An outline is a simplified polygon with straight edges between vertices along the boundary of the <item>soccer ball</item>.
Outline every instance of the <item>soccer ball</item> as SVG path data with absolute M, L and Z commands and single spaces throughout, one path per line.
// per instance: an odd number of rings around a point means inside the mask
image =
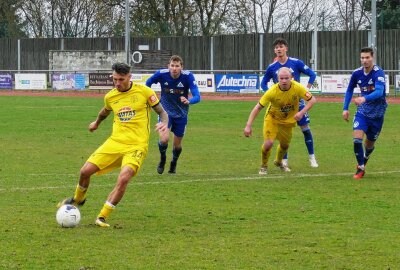
M 62 206 L 57 210 L 56 217 L 57 222 L 61 227 L 70 228 L 75 227 L 79 224 L 81 217 L 81 215 L 79 210 L 76 206 L 67 204 Z

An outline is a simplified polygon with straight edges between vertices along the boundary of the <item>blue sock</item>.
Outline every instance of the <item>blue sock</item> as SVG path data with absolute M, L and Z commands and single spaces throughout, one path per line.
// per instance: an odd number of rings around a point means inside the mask
M 354 151 L 357 161 L 357 162 L 359 166 L 363 166 L 364 164 L 364 152 L 362 143 L 362 139 L 357 138 L 353 138 L 354 146 Z
M 172 162 L 176 163 L 182 151 L 182 148 L 173 148 L 172 154 L 173 152 L 173 157 Z
M 373 151 L 374 151 L 374 147 L 370 148 L 366 148 L 365 151 L 365 157 L 368 159 Z
M 308 150 L 309 155 L 310 155 L 314 154 L 313 139 L 313 137 L 311 131 L 309 127 L 306 128 L 302 130 L 304 137 L 305 143 Z
M 168 144 L 161 144 L 159 141 L 158 143 L 159 150 L 161 157 L 161 162 L 166 162 L 166 151 L 168 147 Z
M 288 152 L 286 152 L 283 158 L 284 159 L 288 159 Z

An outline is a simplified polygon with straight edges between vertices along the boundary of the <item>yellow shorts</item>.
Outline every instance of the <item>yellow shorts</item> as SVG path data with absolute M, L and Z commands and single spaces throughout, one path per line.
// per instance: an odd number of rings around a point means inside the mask
M 290 144 L 290 143 L 292 136 L 292 131 L 295 126 L 296 123 L 281 123 L 280 121 L 276 120 L 269 116 L 268 116 L 264 119 L 263 130 L 263 134 L 264 140 L 269 140 L 274 141 L 276 138 L 282 144 Z
M 107 139 L 88 159 L 87 162 L 94 164 L 100 169 L 96 174 L 101 174 L 106 173 L 112 170 L 126 166 L 130 167 L 134 170 L 136 175 L 140 168 L 147 155 L 147 148 L 142 147 L 133 145 L 122 144 L 111 139 Z

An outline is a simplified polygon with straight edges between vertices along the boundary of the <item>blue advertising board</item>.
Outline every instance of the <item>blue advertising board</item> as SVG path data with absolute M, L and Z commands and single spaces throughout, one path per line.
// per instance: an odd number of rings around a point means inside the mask
M 8 73 L 0 73 L 0 89 L 12 89 L 13 85 L 12 84 L 13 80 L 12 78 L 12 74 Z
M 259 93 L 259 76 L 256 74 L 216 74 L 215 76 L 216 88 L 216 92 L 230 92 L 251 93 Z
M 52 75 L 52 86 L 53 90 L 81 90 L 85 89 L 85 75 L 83 74 L 79 74 L 71 73 L 61 74 L 55 73 L 53 74 Z

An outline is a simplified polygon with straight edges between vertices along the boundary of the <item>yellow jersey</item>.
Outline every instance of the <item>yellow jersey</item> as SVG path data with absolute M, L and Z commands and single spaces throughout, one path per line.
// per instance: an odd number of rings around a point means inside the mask
M 291 82 L 291 87 L 287 90 L 281 90 L 278 83 L 274 84 L 270 89 L 266 91 L 259 101 L 260 105 L 264 107 L 270 102 L 266 112 L 265 117 L 269 116 L 278 121 L 285 124 L 291 124 L 296 122 L 294 116 L 298 111 L 300 98 L 302 98 L 307 101 L 308 101 L 312 98 L 312 94 L 303 85 L 293 80 Z
M 150 135 L 150 120 L 151 108 L 159 103 L 157 96 L 152 89 L 142 84 L 133 83 L 129 91 L 121 92 L 115 88 L 108 92 L 104 97 L 105 109 L 112 110 L 114 114 L 113 127 L 112 133 L 110 139 L 124 144 L 142 146 L 147 149 Z

